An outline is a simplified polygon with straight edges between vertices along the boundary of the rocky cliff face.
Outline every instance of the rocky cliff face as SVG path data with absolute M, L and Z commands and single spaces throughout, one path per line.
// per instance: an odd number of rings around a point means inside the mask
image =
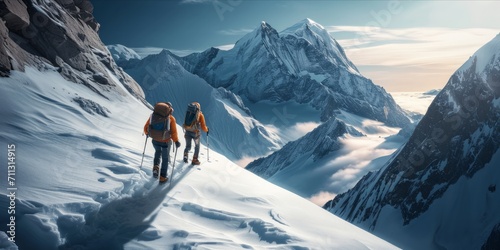
M 97 33 L 99 26 L 92 14 L 93 6 L 89 0 L 62 0 L 54 1 L 32 0 L 5 0 L 0 3 L 0 41 L 3 45 L 0 49 L 0 74 L 7 77 L 12 69 L 23 71 L 26 66 L 42 69 L 50 65 L 55 67 L 68 80 L 85 85 L 101 95 L 106 96 L 106 91 L 124 91 L 120 88 L 116 88 L 112 75 L 132 94 L 136 97 L 143 100 L 143 92 L 136 82 L 122 71 L 114 62 L 108 50 L 102 43 Z

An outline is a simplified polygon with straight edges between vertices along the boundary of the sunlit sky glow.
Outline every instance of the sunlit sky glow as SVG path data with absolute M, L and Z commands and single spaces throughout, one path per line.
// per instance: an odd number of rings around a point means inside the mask
M 100 35 L 106 44 L 121 44 L 133 48 L 166 48 L 175 53 L 183 55 L 213 47 L 228 49 L 240 38 L 257 27 L 261 21 L 266 21 L 276 30 L 280 31 L 305 18 L 310 18 L 324 26 L 337 41 L 343 46 L 349 59 L 357 66 L 361 73 L 389 91 L 423 91 L 443 87 L 453 72 L 469 58 L 474 52 L 500 32 L 500 16 L 497 12 L 500 8 L 500 1 L 296 1 L 274 0 L 263 1 L 247 0 L 194 0 L 172 1 L 150 0 L 146 1 L 128 0 L 121 1 L 105 0 L 94 0 L 94 14 L 101 25 Z M 144 56 L 152 49 L 142 51 Z

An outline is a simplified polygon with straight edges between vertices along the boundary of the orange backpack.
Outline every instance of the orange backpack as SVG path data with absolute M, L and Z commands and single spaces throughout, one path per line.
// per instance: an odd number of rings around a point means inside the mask
M 150 118 L 149 132 L 149 136 L 153 138 L 154 140 L 159 141 L 164 141 L 170 138 L 170 116 L 173 112 L 173 107 L 168 103 L 160 102 L 155 104 L 153 112 Z

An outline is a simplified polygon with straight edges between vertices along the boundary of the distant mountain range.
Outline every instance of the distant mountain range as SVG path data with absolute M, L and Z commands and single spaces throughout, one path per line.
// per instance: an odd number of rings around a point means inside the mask
M 263 21 L 260 26 L 236 42 L 232 49 L 227 51 L 211 48 L 201 53 L 192 54 L 179 59 L 185 69 L 199 76 L 215 87 L 223 87 L 235 93 L 252 102 L 268 101 L 277 102 L 293 101 L 302 104 L 307 104 L 321 112 L 321 120 L 325 121 L 334 116 L 336 110 L 342 109 L 355 114 L 372 119 L 381 121 L 394 126 L 402 126 L 408 124 L 409 120 L 401 109 L 397 105 L 389 94 L 370 80 L 362 76 L 354 65 L 346 56 L 342 48 L 329 34 L 324 27 L 310 19 L 304 19 L 279 33 L 267 23 Z
M 324 27 L 310 19 L 305 19 L 278 33 L 268 23 L 264 22 L 252 32 L 239 39 L 233 48 L 227 51 L 211 48 L 203 52 L 180 57 L 165 51 L 157 55 L 151 55 L 141 60 L 135 59 L 122 46 L 120 51 L 113 46 L 108 47 L 117 54 L 116 58 L 132 58 L 129 60 L 119 61 L 119 65 L 139 82 L 145 91 L 146 99 L 152 103 L 165 99 L 174 100 L 182 109 L 185 102 L 195 100 L 210 103 L 206 94 L 209 89 L 199 92 L 189 88 L 193 93 L 191 98 L 189 92 L 178 92 L 178 85 L 187 86 L 191 83 L 204 81 L 214 88 L 222 88 L 236 98 L 241 100 L 239 107 L 254 119 L 253 111 L 243 103 L 280 103 L 291 102 L 311 107 L 319 113 L 317 119 L 325 122 L 335 116 L 336 112 L 343 110 L 367 118 L 380 121 L 392 126 L 409 126 L 410 120 L 406 114 L 383 89 L 361 75 L 355 66 L 346 56 L 342 48 L 328 33 Z M 258 129 L 251 133 L 259 138 L 256 145 L 244 137 L 227 138 L 227 132 L 214 130 L 215 148 L 231 154 L 236 158 L 244 156 L 262 156 L 279 148 L 284 144 L 266 126 L 260 125 L 255 119 L 251 122 L 241 122 Z M 218 119 L 217 111 L 227 112 L 209 105 L 208 110 L 218 122 L 214 128 L 230 127 L 235 128 L 239 126 L 227 126 L 226 119 Z M 272 123 L 270 125 L 283 129 L 283 125 Z M 179 119 L 183 117 L 182 111 L 175 114 Z M 163 84 L 172 84 L 168 91 Z M 243 135 L 250 132 L 247 127 L 246 133 L 234 133 Z M 168 96 L 162 96 L 162 93 L 172 93 Z M 265 147 L 254 147 L 261 144 Z M 273 108 L 270 105 L 267 112 Z

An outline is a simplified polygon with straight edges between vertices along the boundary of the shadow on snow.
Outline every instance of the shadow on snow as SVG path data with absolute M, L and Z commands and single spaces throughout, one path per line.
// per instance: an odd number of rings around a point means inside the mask
M 188 166 L 179 170 L 176 169 L 172 185 L 170 187 L 170 182 L 162 185 L 155 184 L 156 180 L 144 184 L 148 186 L 156 185 L 151 191 L 140 194 L 135 194 L 130 197 L 115 200 L 104 205 L 98 210 L 87 214 L 84 221 L 79 224 L 60 216 L 57 222 L 62 237 L 66 239 L 66 243 L 58 248 L 63 249 L 124 249 L 124 245 L 131 240 L 136 239 L 145 241 L 152 240 L 159 238 L 159 232 L 150 226 L 158 214 L 161 204 L 165 202 L 165 198 L 170 190 L 174 187 L 185 177 L 191 172 L 192 167 Z

